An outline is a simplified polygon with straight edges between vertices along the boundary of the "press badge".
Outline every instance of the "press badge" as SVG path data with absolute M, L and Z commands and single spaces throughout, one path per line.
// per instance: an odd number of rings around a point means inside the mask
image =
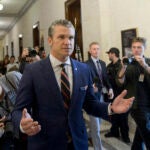
M 144 80 L 144 74 L 140 74 L 139 78 L 139 82 L 143 82 Z

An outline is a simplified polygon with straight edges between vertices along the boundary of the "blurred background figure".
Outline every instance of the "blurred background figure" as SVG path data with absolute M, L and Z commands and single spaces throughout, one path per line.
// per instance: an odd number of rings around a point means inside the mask
M 19 134 L 14 132 L 14 130 L 11 116 L 11 112 L 13 111 L 15 103 L 17 91 L 19 84 L 20 80 L 22 76 L 19 72 L 15 71 L 11 71 L 0 77 L 0 118 L 4 118 L 3 119 L 2 123 L 4 124 L 4 133 L 0 139 L 0 150 L 18 150 L 17 148 L 17 144 L 21 145 L 18 143 L 22 140 L 18 140 L 19 138 Z M 23 141 L 21 144 L 23 145 Z M 20 149 L 22 149 L 21 147 Z
M 9 63 L 9 55 L 7 55 L 4 57 L 3 64 L 3 68 L 2 66 L 3 70 L 2 68 L 2 74 L 5 74 L 7 70 L 7 66 Z
M 7 66 L 7 72 L 14 71 L 18 71 L 19 70 L 19 66 L 18 65 L 15 61 L 15 56 L 11 56 L 10 59 L 9 65 L 8 63 Z
M 89 66 L 92 77 L 93 82 L 93 86 L 95 95 L 100 102 L 104 101 L 104 94 L 107 94 L 110 95 L 110 98 L 113 98 L 113 91 L 110 84 L 108 79 L 107 77 L 106 66 L 105 62 L 99 59 L 100 53 L 100 46 L 98 42 L 93 42 L 89 45 L 89 49 L 90 57 L 88 61 L 86 61 L 86 64 Z M 94 148 L 94 150 L 102 150 L 102 145 L 100 135 L 100 128 L 101 120 L 100 118 L 89 115 L 90 120 L 89 125 L 90 123 L 90 131 Z M 104 92 L 103 90 L 104 86 L 108 89 L 108 92 L 105 91 L 105 93 Z
M 117 79 L 118 72 L 121 66 L 120 53 L 119 49 L 114 47 L 113 47 L 107 52 L 110 61 L 111 61 L 107 66 L 107 72 L 109 80 L 110 84 L 111 83 L 114 93 L 114 97 L 113 99 L 109 99 L 110 102 L 114 102 L 112 101 L 123 91 L 123 87 L 118 86 L 116 79 Z M 111 121 L 112 125 L 110 130 L 111 131 L 107 133 L 106 132 L 105 137 L 115 137 L 119 138 L 121 133 L 122 140 L 126 143 L 130 143 L 129 133 L 128 118 L 128 111 L 127 113 L 119 114 L 115 114 L 111 116 Z
M 45 47 L 41 47 L 39 53 L 39 55 L 41 59 L 45 59 L 46 57 L 46 52 L 44 48 Z
M 27 64 L 29 64 L 36 61 L 39 61 L 40 59 L 39 54 L 38 56 L 36 50 L 33 49 L 29 47 L 28 48 L 24 48 L 22 52 L 22 54 L 20 60 L 20 64 L 19 69 L 20 73 L 24 73 L 23 72 L 26 65 Z
M 38 56 L 39 54 L 40 49 L 38 45 L 37 45 L 33 47 L 35 48 L 34 49 L 37 53 Z

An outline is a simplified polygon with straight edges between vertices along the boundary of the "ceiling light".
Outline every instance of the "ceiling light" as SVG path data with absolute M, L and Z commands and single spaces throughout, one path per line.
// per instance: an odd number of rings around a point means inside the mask
M 21 34 L 19 34 L 19 38 L 22 38 L 24 36 Z
M 0 11 L 3 10 L 4 7 L 3 4 L 0 3 Z

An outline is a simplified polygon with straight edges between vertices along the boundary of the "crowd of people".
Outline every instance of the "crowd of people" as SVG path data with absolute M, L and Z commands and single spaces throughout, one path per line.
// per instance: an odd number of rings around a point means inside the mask
M 19 149 L 26 150 L 27 148 L 27 136 L 22 134 L 21 136 L 18 132 L 14 132 L 14 126 L 13 126 L 11 114 L 15 106 L 16 96 L 17 96 L 17 92 L 19 85 L 24 69 L 27 64 L 30 64 L 46 57 L 46 53 L 44 54 L 45 51 L 44 48 L 40 48 L 39 52 L 29 47 L 23 49 L 20 59 L 16 62 L 15 61 L 15 56 L 10 56 L 10 60 L 8 55 L 7 54 L 1 66 L 0 79 L 0 149 L 3 150 L 21 150 Z M 39 54 L 41 53 L 42 55 Z
M 28 48 L 23 49 L 21 57 L 17 63 L 14 63 L 16 57 L 12 56 L 10 61 L 7 55 L 5 62 L 4 69 L 0 78 L 0 108 L 8 108 L 1 114 L 0 123 L 0 149 L 5 150 L 13 149 L 16 150 L 22 149 L 27 150 L 40 150 L 44 149 L 63 150 L 88 150 L 88 138 L 83 116 L 83 108 L 89 115 L 91 136 L 94 150 L 103 150 L 100 135 L 100 130 L 101 118 L 111 122 L 112 125 L 109 132 L 105 134 L 105 138 L 116 137 L 121 137 L 125 143 L 130 143 L 128 120 L 128 115 L 130 112 L 136 123 L 137 127 L 131 150 L 143 150 L 143 143 L 148 150 L 150 149 L 150 96 L 149 92 L 150 84 L 150 60 L 143 55 L 146 47 L 146 39 L 139 37 L 132 40 L 131 45 L 132 57 L 128 58 L 126 57 L 120 58 L 120 52 L 118 48 L 113 47 L 107 52 L 110 62 L 108 65 L 100 59 L 101 55 L 100 52 L 101 48 L 99 42 L 93 42 L 89 44 L 89 51 L 90 55 L 89 59 L 84 63 L 75 60 L 70 57 L 73 51 L 74 47 L 75 29 L 69 20 L 56 20 L 50 25 L 48 32 L 48 42 L 50 46 L 50 52 L 47 58 L 43 48 L 35 47 L 35 50 Z M 7 137 L 6 130 L 6 125 L 10 122 L 13 127 L 13 135 Z
M 29 47 L 25 48 L 22 50 L 22 54 L 18 57 L 18 59 L 17 61 L 14 55 L 13 55 L 9 57 L 8 53 L 4 58 L 4 60 L 0 61 L 0 74 L 4 74 L 11 71 L 18 71 L 22 73 L 23 73 L 24 65 L 28 63 L 36 61 L 38 59 L 42 59 L 46 58 L 46 52 L 44 48 L 45 47 L 40 47 L 36 46 L 33 48 Z

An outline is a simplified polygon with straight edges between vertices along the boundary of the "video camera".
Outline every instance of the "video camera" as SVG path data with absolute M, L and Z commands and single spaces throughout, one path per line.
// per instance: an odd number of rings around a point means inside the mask
M 37 54 L 36 50 L 32 49 L 30 50 L 29 51 L 29 55 L 27 56 L 31 57 L 35 57 Z
M 131 58 L 125 58 L 122 60 L 124 65 L 126 65 L 131 64 L 131 63 L 136 61 L 134 57 L 129 57 Z

